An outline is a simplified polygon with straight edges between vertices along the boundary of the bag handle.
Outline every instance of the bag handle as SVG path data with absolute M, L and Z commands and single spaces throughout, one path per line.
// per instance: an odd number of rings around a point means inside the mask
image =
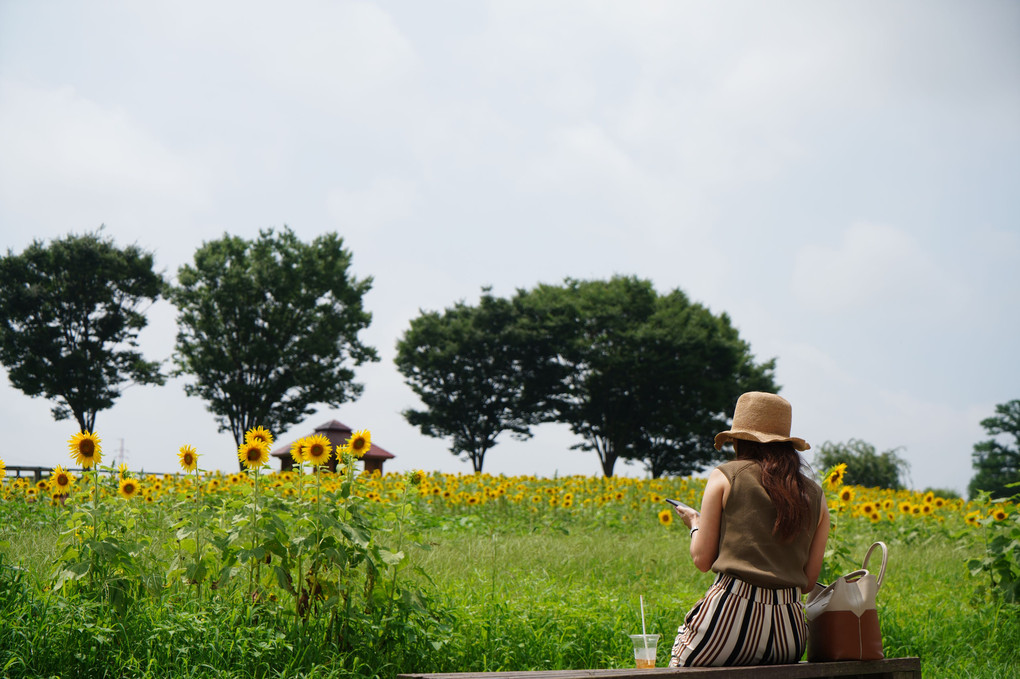
M 877 577 L 877 588 L 881 587 L 886 569 L 888 556 L 888 549 L 884 542 L 876 541 L 871 546 L 866 554 L 862 565 L 862 569 L 867 570 L 867 564 L 872 554 L 876 547 L 880 547 L 882 551 L 882 559 L 879 573 Z

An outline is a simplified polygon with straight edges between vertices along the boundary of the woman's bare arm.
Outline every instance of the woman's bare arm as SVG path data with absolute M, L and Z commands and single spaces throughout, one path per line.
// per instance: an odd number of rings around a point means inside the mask
M 830 529 L 830 519 L 827 504 L 823 496 L 819 521 L 809 549 L 809 557 L 804 569 L 806 581 L 801 591 L 806 594 L 812 590 L 821 572 L 827 540 Z
M 701 572 L 707 572 L 718 556 L 721 514 L 730 485 L 728 480 L 720 470 L 714 469 L 709 476 L 703 496 L 700 513 L 678 507 L 677 512 L 689 528 L 699 528 L 691 535 L 690 554 L 695 565 Z

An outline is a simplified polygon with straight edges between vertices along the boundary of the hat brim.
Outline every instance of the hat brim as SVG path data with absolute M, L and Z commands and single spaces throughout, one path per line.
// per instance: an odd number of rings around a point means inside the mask
M 795 449 L 802 452 L 810 449 L 810 446 L 804 439 L 796 437 L 786 437 L 779 435 L 747 430 L 727 430 L 716 435 L 714 442 L 714 447 L 720 451 L 723 445 L 737 439 L 754 441 L 761 443 L 788 442 L 792 443 Z

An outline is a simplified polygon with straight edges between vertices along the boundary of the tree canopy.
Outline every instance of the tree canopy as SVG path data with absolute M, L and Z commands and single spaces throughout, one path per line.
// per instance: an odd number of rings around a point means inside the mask
M 532 335 L 545 335 L 556 353 L 554 360 L 561 372 L 549 398 L 553 406 L 550 419 L 568 424 L 583 441 L 574 447 L 596 452 L 604 474 L 612 477 L 617 459 L 640 461 L 653 476 L 696 472 L 721 457 L 711 444 L 715 433 L 725 428 L 739 394 L 748 390 L 778 390 L 773 381 L 774 361 L 755 363 L 748 344 L 741 339 L 726 314 L 715 316 L 705 307 L 692 303 L 679 289 L 660 297 L 648 280 L 619 276 L 606 281 L 567 280 L 562 286 L 540 285 L 529 291 L 519 291 L 516 300 Z
M 993 498 L 1009 498 L 1020 493 L 1020 487 L 1008 487 L 1012 484 L 1020 483 L 1020 400 L 1015 399 L 995 407 L 996 415 L 982 420 L 981 425 L 988 435 L 995 437 L 1012 437 L 1012 442 L 993 438 L 975 444 L 972 455 L 972 464 L 977 473 L 969 483 L 968 490 L 972 499 L 981 491 L 989 492 Z
M 442 312 L 421 312 L 398 342 L 395 363 L 408 384 L 425 406 L 424 410 L 406 409 L 403 416 L 426 435 L 450 439 L 450 451 L 455 455 L 464 455 L 471 461 L 474 472 L 482 472 L 485 454 L 496 445 L 498 436 L 505 431 L 520 441 L 531 436 L 531 426 L 539 421 L 545 396 L 540 375 L 543 363 L 540 338 L 527 338 L 511 301 L 491 296 L 486 289 L 476 307 L 461 302 Z
M 148 324 L 144 312 L 160 295 L 165 281 L 153 269 L 153 256 L 134 245 L 120 249 L 100 231 L 79 235 L 68 235 L 47 245 L 37 240 L 19 255 L 10 252 L 0 260 L 0 360 L 7 369 L 12 385 L 31 397 L 42 396 L 56 403 L 51 410 L 56 421 L 73 416 L 81 430 L 94 431 L 96 412 L 111 408 L 126 384 L 163 384 L 159 361 L 146 361 L 136 349 L 138 333 Z
M 362 344 L 357 334 L 369 325 L 372 315 L 363 308 L 363 297 L 370 288 L 371 278 L 359 280 L 350 274 L 351 255 L 337 234 L 327 234 L 305 244 L 286 226 L 279 232 L 264 229 L 254 241 L 228 235 L 204 244 L 195 252 L 193 264 L 181 266 L 171 297 L 179 312 L 175 357 L 178 374 L 193 375 L 195 382 L 185 386 L 185 393 L 203 398 L 224 432 L 229 430 L 239 446 L 247 430 L 256 425 L 278 432 L 314 412 L 313 404 L 339 405 L 360 396 L 364 387 L 354 382 L 354 367 L 378 359 L 375 349 Z
M 851 439 L 846 443 L 825 442 L 820 445 L 814 457 L 816 467 L 820 473 L 843 462 L 847 465 L 843 479 L 846 484 L 897 490 L 905 488 L 900 478 L 909 471 L 909 463 L 898 455 L 896 448 L 879 453 L 873 445 L 858 439 Z

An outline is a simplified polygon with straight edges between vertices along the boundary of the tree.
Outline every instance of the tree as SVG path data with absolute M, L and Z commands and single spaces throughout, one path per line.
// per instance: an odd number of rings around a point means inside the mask
M 679 289 L 660 297 L 650 282 L 632 277 L 615 277 L 607 281 L 581 281 L 568 279 L 563 286 L 540 285 L 530 291 L 519 291 L 517 300 L 536 335 L 542 332 L 554 339 L 561 379 L 551 397 L 554 413 L 550 419 L 566 423 L 583 441 L 573 447 L 596 452 L 604 474 L 612 477 L 617 459 L 640 460 L 653 476 L 696 472 L 720 456 L 711 443 L 715 433 L 724 428 L 740 393 L 749 389 L 776 390 L 772 377 L 774 362 L 755 364 L 748 345 L 741 340 L 725 314 L 717 317 L 700 305 L 692 304 Z
M 519 315 L 509 300 L 494 297 L 485 289 L 478 305 L 469 306 L 461 302 L 443 312 L 421 312 L 398 342 L 395 363 L 408 384 L 424 404 L 425 410 L 406 409 L 403 413 L 406 419 L 428 436 L 451 438 L 450 451 L 455 455 L 464 455 L 471 461 L 474 472 L 481 473 L 486 453 L 495 446 L 497 437 L 504 432 L 521 441 L 531 436 L 530 426 L 539 422 L 543 404 L 542 355 L 540 338 L 528 338 L 519 324 Z
M 620 455 L 626 459 L 641 461 L 653 478 L 668 474 L 685 476 L 702 470 L 723 457 L 714 447 L 715 434 L 727 428 L 739 395 L 746 391 L 779 391 L 773 379 L 774 359 L 756 364 L 746 341 L 742 340 L 726 314 L 716 316 L 703 306 L 692 303 L 678 290 L 657 299 L 655 312 L 638 332 L 640 363 L 635 372 L 634 398 L 641 407 L 637 423 L 640 433 L 636 445 L 628 448 Z
M 354 382 L 353 366 L 379 359 L 374 349 L 361 343 L 356 335 L 370 324 L 371 314 L 363 309 L 362 298 L 371 287 L 371 278 L 359 280 L 349 274 L 351 255 L 338 235 L 330 233 L 305 244 L 286 226 L 278 234 L 269 228 L 252 241 L 229 235 L 202 245 L 194 254 L 194 263 L 179 268 L 178 283 L 169 294 L 179 313 L 175 357 L 177 375 L 191 374 L 196 382 L 184 386 L 187 394 L 204 398 L 223 432 L 229 430 L 238 446 L 243 442 L 245 432 L 257 424 L 277 432 L 313 413 L 313 404 L 336 406 L 359 397 L 364 387 Z
M 989 436 L 1012 436 L 1012 442 L 1003 442 L 994 438 L 975 444 L 972 455 L 972 464 L 977 472 L 967 487 L 972 500 L 981 491 L 988 491 L 993 498 L 1009 498 L 1020 493 L 1020 488 L 1009 486 L 1020 482 L 1020 400 L 1013 400 L 995 407 L 996 415 L 982 420 L 981 425 Z
M 148 324 L 143 311 L 160 296 L 165 281 L 153 269 L 153 256 L 134 245 L 121 249 L 101 234 L 102 227 L 96 232 L 53 240 L 48 246 L 37 240 L 18 256 L 9 251 L 0 261 L 0 360 L 6 368 L 12 385 L 31 397 L 41 396 L 56 402 L 51 411 L 57 421 L 73 416 L 81 430 L 94 431 L 96 412 L 111 408 L 126 384 L 164 384 L 165 378 L 160 372 L 160 362 L 146 361 L 136 349 L 138 333 Z
M 851 439 L 845 443 L 823 442 L 814 456 L 816 469 L 823 471 L 844 462 L 847 466 L 843 479 L 845 484 L 899 490 L 905 488 L 900 479 L 902 475 L 909 473 L 909 463 L 898 455 L 897 449 L 891 449 L 879 454 L 873 445 L 858 439 Z

